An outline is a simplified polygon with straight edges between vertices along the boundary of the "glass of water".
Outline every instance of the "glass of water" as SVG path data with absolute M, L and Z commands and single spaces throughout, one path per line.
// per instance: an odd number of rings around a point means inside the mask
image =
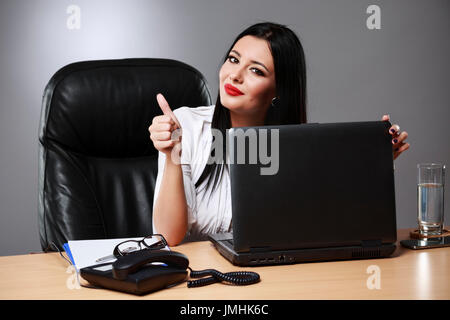
M 442 235 L 444 215 L 444 191 L 445 169 L 445 165 L 432 163 L 417 164 L 418 172 L 417 196 L 418 202 L 418 216 L 419 232 L 424 235 Z

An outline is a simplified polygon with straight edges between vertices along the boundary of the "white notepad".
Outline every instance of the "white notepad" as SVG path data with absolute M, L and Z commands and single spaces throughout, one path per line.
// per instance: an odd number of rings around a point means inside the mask
M 112 254 L 114 249 L 116 245 L 127 240 L 141 240 L 145 237 L 139 237 L 135 238 L 122 238 L 110 239 L 88 240 L 76 240 L 68 241 L 69 248 L 77 271 L 85 267 L 105 263 L 112 263 L 117 259 L 113 259 L 103 262 L 96 262 L 97 259 L 107 256 Z M 164 249 L 166 250 L 170 250 L 167 245 Z

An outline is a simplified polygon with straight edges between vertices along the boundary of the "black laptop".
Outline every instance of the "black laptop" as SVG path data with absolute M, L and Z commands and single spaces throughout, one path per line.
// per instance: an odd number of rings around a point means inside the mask
M 389 257 L 396 249 L 396 218 L 393 158 L 391 136 L 388 131 L 391 124 L 385 121 L 334 123 L 235 128 L 228 131 L 229 151 L 231 161 L 229 165 L 232 205 L 232 233 L 216 234 L 208 236 L 219 252 L 235 265 L 250 266 L 322 261 Z M 242 149 L 245 154 L 245 163 L 242 163 Z M 255 164 L 255 145 L 258 151 Z

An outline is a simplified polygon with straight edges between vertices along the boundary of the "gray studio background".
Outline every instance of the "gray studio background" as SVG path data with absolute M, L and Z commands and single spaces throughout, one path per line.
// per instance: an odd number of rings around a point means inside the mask
M 46 83 L 58 69 L 70 63 L 83 60 L 140 57 L 160 57 L 180 60 L 193 66 L 206 75 L 214 100 L 217 93 L 218 72 L 223 55 L 237 34 L 249 25 L 266 20 L 286 24 L 298 33 L 305 49 L 308 81 L 308 117 L 310 122 L 333 122 L 379 120 L 383 114 L 390 114 L 392 120 L 408 132 L 412 147 L 395 161 L 397 224 L 399 228 L 416 227 L 416 164 L 422 162 L 441 162 L 450 165 L 450 110 L 449 62 L 450 0 L 424 0 L 383 1 L 353 0 L 304 1 L 282 0 L 183 0 L 123 1 L 1 0 L 0 5 L 0 234 L 0 255 L 22 254 L 40 250 L 37 216 L 38 129 L 42 95 Z M 369 14 L 365 10 L 374 3 L 381 8 L 381 30 L 369 30 L 365 24 Z M 66 24 L 70 14 L 65 11 L 71 4 L 81 8 L 80 29 L 69 29 Z M 445 222 L 450 226 L 449 178 L 447 174 L 447 189 Z

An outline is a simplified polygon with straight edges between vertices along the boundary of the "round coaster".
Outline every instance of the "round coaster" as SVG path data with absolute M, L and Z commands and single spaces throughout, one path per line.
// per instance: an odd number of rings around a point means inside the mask
M 450 231 L 446 229 L 443 229 L 442 234 L 438 235 L 425 235 L 420 233 L 418 229 L 417 229 L 410 232 L 410 237 L 413 239 L 424 239 L 437 238 L 441 237 L 450 236 Z

